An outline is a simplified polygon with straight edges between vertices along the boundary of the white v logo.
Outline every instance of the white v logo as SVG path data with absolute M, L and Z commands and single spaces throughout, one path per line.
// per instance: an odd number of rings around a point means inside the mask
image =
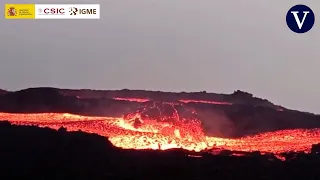
M 296 22 L 299 28 L 300 29 L 301 29 L 303 25 L 305 20 L 308 13 L 310 13 L 310 11 L 303 11 L 304 15 L 303 19 L 302 20 L 301 22 L 298 16 L 299 11 L 298 13 L 298 11 L 291 11 L 291 12 L 294 16 Z

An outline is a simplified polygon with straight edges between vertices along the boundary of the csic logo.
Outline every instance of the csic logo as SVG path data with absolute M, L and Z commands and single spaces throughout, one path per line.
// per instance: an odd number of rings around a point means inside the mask
M 85 15 L 90 14 L 88 15 L 93 14 L 97 14 L 97 9 L 82 9 L 74 7 L 70 7 L 72 8 L 69 8 L 69 11 L 70 15 L 74 15 L 81 14 Z
M 309 7 L 305 5 L 300 4 L 292 7 L 287 13 L 286 17 L 286 21 L 288 26 L 293 32 L 298 33 L 305 33 L 312 29 L 313 26 L 315 22 L 315 16 L 313 12 Z
M 39 11 L 39 15 L 64 15 L 65 13 L 65 9 L 63 8 L 39 8 L 38 11 Z

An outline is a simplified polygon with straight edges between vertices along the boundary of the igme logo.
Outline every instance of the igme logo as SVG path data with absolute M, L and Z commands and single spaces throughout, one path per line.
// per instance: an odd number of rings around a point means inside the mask
M 78 8 L 74 7 L 70 7 L 69 10 L 70 15 L 76 15 L 78 12 Z
M 81 14 L 86 15 L 95 14 L 93 15 L 97 14 L 97 9 L 93 8 L 85 9 L 85 8 L 83 9 L 74 7 L 70 7 L 69 9 L 70 15 L 74 15 Z
M 288 26 L 293 32 L 298 33 L 303 33 L 307 32 L 312 29 L 313 26 L 315 21 L 315 16 L 313 12 L 309 7 L 305 5 L 300 4 L 292 7 L 287 13 L 286 17 L 286 21 Z

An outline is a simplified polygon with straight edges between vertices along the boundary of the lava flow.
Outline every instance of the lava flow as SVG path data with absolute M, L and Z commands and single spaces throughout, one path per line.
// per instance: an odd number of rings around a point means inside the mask
M 259 151 L 262 153 L 271 153 L 278 154 L 291 151 L 298 152 L 302 151 L 307 153 L 311 151 L 311 146 L 320 142 L 320 129 L 302 130 L 304 129 L 286 130 L 264 133 L 253 136 L 234 139 L 211 137 L 205 134 L 200 120 L 196 111 L 185 107 L 184 105 L 191 102 L 200 103 L 210 103 L 220 105 L 231 105 L 231 103 L 225 102 L 220 102 L 185 100 L 180 100 L 174 103 L 170 102 L 152 102 L 147 99 L 139 99 L 115 98 L 115 100 L 128 101 L 143 102 L 143 105 L 136 110 L 122 117 L 103 117 L 83 116 L 64 113 L 39 113 L 27 114 L 5 113 L 0 113 L 0 120 L 9 120 L 12 124 L 21 125 L 32 125 L 57 129 L 64 127 L 69 131 L 77 131 L 79 130 L 90 133 L 95 133 L 107 137 L 115 146 L 126 149 L 157 149 L 164 150 L 172 148 L 181 148 L 193 151 L 212 150 L 212 152 L 218 150 L 244 151 L 245 152 Z M 184 114 L 183 118 L 180 114 Z
M 200 103 L 209 104 L 224 105 L 232 105 L 232 103 L 220 101 L 213 101 L 199 100 L 179 100 L 180 102 L 187 103 Z
M 184 120 L 177 116 L 170 120 L 166 118 L 160 120 L 156 120 L 146 117 L 142 117 L 143 112 L 136 112 L 123 117 L 91 117 L 62 113 L 19 114 L 7 113 L 0 113 L 0 119 L 9 121 L 13 124 L 20 125 L 35 125 L 41 127 L 47 127 L 57 129 L 64 127 L 69 131 L 75 131 L 80 130 L 85 132 L 94 133 L 107 137 L 115 146 L 123 148 L 146 149 L 159 149 L 163 150 L 173 148 L 181 148 L 189 150 L 199 151 L 207 149 L 217 148 L 235 151 L 244 151 L 248 152 L 255 151 L 278 154 L 283 152 L 296 151 L 300 151 L 309 152 L 312 145 L 320 142 L 320 129 L 304 130 L 300 129 L 292 130 L 285 130 L 274 132 L 265 133 L 249 137 L 245 137 L 236 139 L 230 139 L 213 137 L 209 137 L 205 135 L 201 127 L 201 123 L 196 119 Z
M 220 101 L 216 101 L 200 100 L 179 100 L 179 102 L 186 103 L 199 103 L 208 104 L 225 105 L 232 105 L 232 103 L 228 102 Z M 119 98 L 112 98 L 115 100 L 125 101 L 136 102 L 146 102 L 150 101 L 149 99 L 133 98 L 123 98 L 117 97 Z
M 147 102 L 150 100 L 148 99 L 134 98 L 112 98 L 115 100 L 123 101 L 138 102 Z

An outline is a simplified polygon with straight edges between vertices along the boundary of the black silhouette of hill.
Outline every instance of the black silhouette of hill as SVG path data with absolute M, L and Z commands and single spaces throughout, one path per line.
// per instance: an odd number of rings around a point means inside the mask
M 320 115 L 292 110 L 273 104 L 267 100 L 254 97 L 252 94 L 240 91 L 236 91 L 232 94 L 218 94 L 202 92 L 188 93 L 175 93 L 151 91 L 133 90 L 104 91 L 100 90 L 72 90 L 52 88 L 30 88 L 14 92 L 6 92 L 0 96 L 0 112 L 14 112 L 21 113 L 44 112 L 58 112 L 78 114 L 82 115 L 109 116 L 120 117 L 128 113 L 136 111 L 140 106 L 151 106 L 155 103 L 168 102 L 179 102 L 178 100 L 186 99 L 212 101 L 222 101 L 232 103 L 232 105 L 226 105 L 199 103 L 185 103 L 175 106 L 181 116 L 186 116 L 187 109 L 194 109 L 198 114 L 199 118 L 203 123 L 203 127 L 206 133 L 210 135 L 225 137 L 236 137 L 250 135 L 258 133 L 285 129 L 306 128 L 320 128 Z M 150 102 L 132 102 L 112 99 L 117 97 L 126 98 L 137 98 L 150 99 Z M 212 131 L 210 126 L 219 124 L 219 130 Z M 168 105 L 160 105 L 165 109 L 173 108 Z
M 7 93 L 7 91 L 0 89 L 0 95 L 3 95 Z
M 22 112 L 26 113 L 31 112 L 61 112 L 76 111 L 72 108 L 77 107 L 74 105 L 76 98 L 70 96 L 66 97 L 61 95 L 55 88 L 29 88 L 31 89 L 26 89 L 14 92 L 8 92 L 1 96 L 0 97 L 0 111 L 5 112 Z
M 225 94 L 207 93 L 206 91 L 198 92 L 182 92 L 178 93 L 174 92 L 149 91 L 143 90 L 130 90 L 126 89 L 120 90 L 93 90 L 83 89 L 79 90 L 63 89 L 59 89 L 59 92 L 64 95 L 73 96 L 78 96 L 82 98 L 113 98 L 117 97 L 128 98 L 134 98 L 149 99 L 155 101 L 174 101 L 184 99 L 203 100 L 222 101 L 226 101 L 232 103 L 241 104 L 262 105 L 272 107 L 278 107 L 267 100 L 258 98 L 249 93 L 238 90 L 231 94 Z
M 52 129 L 27 126 L 16 126 L 4 121 L 0 123 L 0 179 L 79 179 L 135 179 L 139 180 L 150 179 L 201 179 L 244 179 L 248 180 L 253 179 L 263 179 L 267 180 L 280 179 L 303 179 L 308 180 L 320 178 L 320 145 L 314 145 L 313 149 L 311 154 L 295 153 L 287 153 L 288 160 L 283 162 L 274 158 L 271 154 L 263 156 L 258 153 L 251 153 L 244 157 L 228 156 L 229 153 L 223 153 L 220 155 L 213 155 L 204 152 L 200 153 L 189 152 L 182 150 L 157 151 L 149 150 L 125 150 L 114 147 L 106 138 L 97 135 L 80 132 L 67 132 L 62 128 L 57 131 Z M 202 157 L 196 159 L 195 155 Z M 189 157 L 191 153 L 193 157 Z

